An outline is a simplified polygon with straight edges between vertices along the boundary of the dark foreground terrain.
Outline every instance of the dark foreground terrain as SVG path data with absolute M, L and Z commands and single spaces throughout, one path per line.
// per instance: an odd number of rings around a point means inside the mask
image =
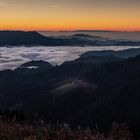
M 47 62 L 41 61 L 32 61 L 25 64 L 13 71 L 9 70 L 1 71 L 0 74 L 0 110 L 4 111 L 5 109 L 14 110 L 22 110 L 24 113 L 26 119 L 31 121 L 40 119 L 46 122 L 51 122 L 55 123 L 58 121 L 61 123 L 66 123 L 71 124 L 72 127 L 76 127 L 79 125 L 85 128 L 87 127 L 96 128 L 97 124 L 100 131 L 106 132 L 110 127 L 113 122 L 123 123 L 127 123 L 135 137 L 138 138 L 140 137 L 140 55 L 135 56 L 132 58 L 126 58 L 114 55 L 107 55 L 97 56 L 89 55 L 85 56 L 73 61 L 64 63 L 63 65 L 53 67 L 52 65 Z
M 79 127 L 75 129 L 71 129 L 69 125 L 65 124 L 62 125 L 58 124 L 56 126 L 48 125 L 33 125 L 26 123 L 18 123 L 10 121 L 11 122 L 4 122 L 0 121 L 0 140 L 132 140 L 134 139 L 132 133 L 131 134 L 126 124 L 123 124 L 119 125 L 115 123 L 114 122 L 111 128 L 107 134 L 103 133 L 100 133 L 99 130 L 95 130 L 87 128 L 88 129 L 83 129 L 80 127 Z

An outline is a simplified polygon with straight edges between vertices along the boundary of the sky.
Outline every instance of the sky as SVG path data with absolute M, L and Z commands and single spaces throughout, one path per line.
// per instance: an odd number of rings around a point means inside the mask
M 62 30 L 103 30 L 136 31 L 140 31 L 140 0 L 0 0 L 0 30 L 38 30 L 36 31 L 45 30 L 55 31 Z

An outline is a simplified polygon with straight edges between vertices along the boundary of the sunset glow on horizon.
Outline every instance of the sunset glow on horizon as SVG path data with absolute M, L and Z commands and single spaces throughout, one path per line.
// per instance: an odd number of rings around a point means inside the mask
M 140 17 L 139 19 L 140 11 L 140 0 L 0 0 L 0 30 L 45 30 L 53 31 L 64 30 L 99 30 L 132 31 L 140 31 Z

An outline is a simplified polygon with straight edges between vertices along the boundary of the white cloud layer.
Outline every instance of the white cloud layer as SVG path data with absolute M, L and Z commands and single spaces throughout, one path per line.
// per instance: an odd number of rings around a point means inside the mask
M 132 48 L 130 47 L 121 47 L 116 46 L 102 47 L 49 47 L 37 46 L 35 47 L 0 47 L 0 70 L 10 69 L 14 69 L 21 65 L 22 64 L 32 60 L 42 60 L 47 61 L 54 65 L 59 65 L 66 61 L 70 61 L 75 59 L 79 57 L 82 53 L 84 53 L 88 51 L 103 50 L 118 50 Z

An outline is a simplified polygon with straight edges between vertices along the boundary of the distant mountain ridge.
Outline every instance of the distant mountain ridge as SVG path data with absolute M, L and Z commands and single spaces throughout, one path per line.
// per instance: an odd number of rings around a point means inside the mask
M 114 40 L 100 37 L 96 36 L 92 36 L 84 34 L 76 34 L 71 36 L 55 37 L 48 37 L 44 36 L 37 32 L 33 31 L 26 32 L 22 31 L 0 31 L 0 46 L 23 46 L 21 45 L 30 46 L 40 46 L 38 45 L 47 46 L 81 46 L 85 45 L 90 46 L 127 46 L 140 46 L 140 41 L 122 40 Z
M 120 32 L 122 31 L 117 31 L 105 30 L 75 30 L 75 32 Z
M 75 34 L 71 36 L 74 37 L 86 37 L 93 38 L 91 37 L 98 38 L 103 38 L 98 36 L 93 36 L 86 34 Z
M 0 31 L 0 46 L 7 45 L 11 46 L 24 45 L 44 45 L 42 44 L 47 45 L 55 45 L 56 41 L 55 43 L 56 40 L 52 38 L 46 37 L 42 35 L 37 32 L 33 31 L 28 32 L 20 31 Z

